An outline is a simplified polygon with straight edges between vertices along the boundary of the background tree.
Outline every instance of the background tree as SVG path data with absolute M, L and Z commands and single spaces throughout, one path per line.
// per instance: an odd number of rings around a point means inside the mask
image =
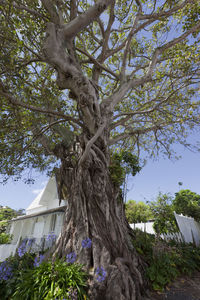
M 140 271 L 140 263 L 133 250 L 130 238 L 131 232 L 125 217 L 122 202 L 118 201 L 119 188 L 114 185 L 110 176 L 110 149 L 117 151 L 121 148 L 139 155 L 141 151 L 155 157 L 159 151 L 170 156 L 172 143 L 179 142 L 188 146 L 186 137 L 199 123 L 199 102 L 197 96 L 200 70 L 199 57 L 200 3 L 194 0 L 153 1 L 137 0 L 100 0 L 96 1 L 32 0 L 0 0 L 0 53 L 1 57 L 0 70 L 0 108 L 0 169 L 5 181 L 11 176 L 19 179 L 24 170 L 34 168 L 51 173 L 53 169 L 59 183 L 59 197 L 63 197 L 63 190 L 67 188 L 68 204 L 62 234 L 54 253 L 63 256 L 75 250 L 79 262 L 84 263 L 87 269 L 95 270 L 101 266 L 108 272 L 103 285 L 91 279 L 89 292 L 91 299 L 139 299 L 143 283 Z M 86 236 L 92 240 L 92 247 L 86 253 L 82 251 L 81 242 Z
M 6 230 L 9 224 L 9 220 L 23 214 L 24 209 L 17 210 L 17 211 L 6 206 L 7 207 L 4 207 L 0 205 L 0 244 L 4 244 L 10 242 L 11 238 L 9 234 L 6 234 Z
M 173 197 L 168 193 L 162 194 L 160 191 L 158 196 L 156 200 L 149 203 L 150 209 L 153 215 L 154 223 L 154 228 L 157 234 L 164 234 L 176 232 L 178 231 L 178 229 L 175 218 L 174 213 L 174 209 L 172 204 L 173 200 Z
M 127 219 L 130 224 L 133 223 L 147 222 L 149 220 L 153 218 L 153 216 L 151 211 L 149 205 L 148 205 L 141 201 L 139 202 L 134 201 L 136 200 L 129 200 L 125 205 L 125 211 Z
M 175 197 L 173 201 L 173 206 L 175 212 L 176 210 L 176 213 L 181 214 L 182 213 L 183 215 L 193 217 L 196 221 L 200 221 L 200 195 L 187 189 L 185 190 L 181 190 L 177 193 L 175 193 Z

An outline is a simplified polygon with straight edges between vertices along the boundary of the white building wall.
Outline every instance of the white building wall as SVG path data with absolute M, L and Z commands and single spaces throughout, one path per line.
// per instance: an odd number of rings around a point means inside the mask
M 23 217 L 18 219 L 11 222 L 10 231 L 9 233 L 13 235 L 13 238 L 11 244 L 5 245 L 0 245 L 0 261 L 4 260 L 7 257 L 14 253 L 19 246 L 21 242 L 24 238 L 35 238 L 38 245 L 40 245 L 48 235 L 51 231 L 58 237 L 61 231 L 63 220 L 64 213 L 59 211 L 55 212 L 38 216 L 29 216 L 35 214 L 44 213 L 48 210 L 55 209 L 59 207 L 59 203 L 55 178 L 50 178 L 46 186 L 34 200 L 29 206 L 26 210 L 26 215 L 31 217 L 24 219 Z M 68 201 L 62 200 L 60 206 L 66 206 L 67 202 Z

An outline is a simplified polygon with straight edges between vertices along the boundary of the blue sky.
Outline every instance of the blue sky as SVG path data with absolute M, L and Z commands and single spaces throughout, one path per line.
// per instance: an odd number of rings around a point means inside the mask
M 127 197 L 127 200 L 132 199 L 139 201 L 150 201 L 155 199 L 159 192 L 169 192 L 173 194 L 179 190 L 178 182 L 183 182 L 182 188 L 191 190 L 196 193 L 200 194 L 200 152 L 194 153 L 179 146 L 175 146 L 178 155 L 182 155 L 182 159 L 171 161 L 170 160 L 161 158 L 157 161 L 151 161 L 149 160 L 139 174 L 132 178 L 130 178 L 128 186 L 129 190 Z M 10 181 L 7 185 L 4 186 L 0 185 L 0 205 L 6 205 L 16 209 L 23 208 L 27 208 L 41 190 L 46 184 L 48 179 L 40 174 L 36 174 L 35 179 L 35 184 L 31 185 L 27 185 L 22 182 L 15 183 Z

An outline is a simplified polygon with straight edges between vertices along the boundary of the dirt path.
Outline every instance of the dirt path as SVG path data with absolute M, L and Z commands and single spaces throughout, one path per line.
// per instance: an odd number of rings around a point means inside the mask
M 200 300 L 200 272 L 196 272 L 198 273 L 194 273 L 191 277 L 185 276 L 183 276 L 179 278 L 166 288 L 164 292 L 159 292 L 161 293 L 155 292 L 150 292 L 150 294 L 148 298 L 145 299 L 154 300 Z

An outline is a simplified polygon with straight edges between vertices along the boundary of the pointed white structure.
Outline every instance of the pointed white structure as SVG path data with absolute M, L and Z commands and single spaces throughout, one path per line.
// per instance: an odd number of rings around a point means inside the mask
M 64 214 L 66 207 L 66 200 L 62 200 L 59 207 L 59 203 L 56 182 L 55 177 L 50 178 L 46 186 L 40 193 L 33 201 L 26 210 L 26 215 L 21 216 L 11 220 L 9 228 L 9 232 L 13 237 L 11 244 L 0 245 L 0 261 L 2 261 L 12 254 L 14 255 L 22 240 L 26 238 L 31 239 L 35 239 L 34 247 L 33 245 L 31 250 L 39 250 L 39 248 L 44 249 L 48 247 L 48 242 L 46 239 L 49 233 L 53 233 L 57 237 L 59 236 L 62 227 Z

